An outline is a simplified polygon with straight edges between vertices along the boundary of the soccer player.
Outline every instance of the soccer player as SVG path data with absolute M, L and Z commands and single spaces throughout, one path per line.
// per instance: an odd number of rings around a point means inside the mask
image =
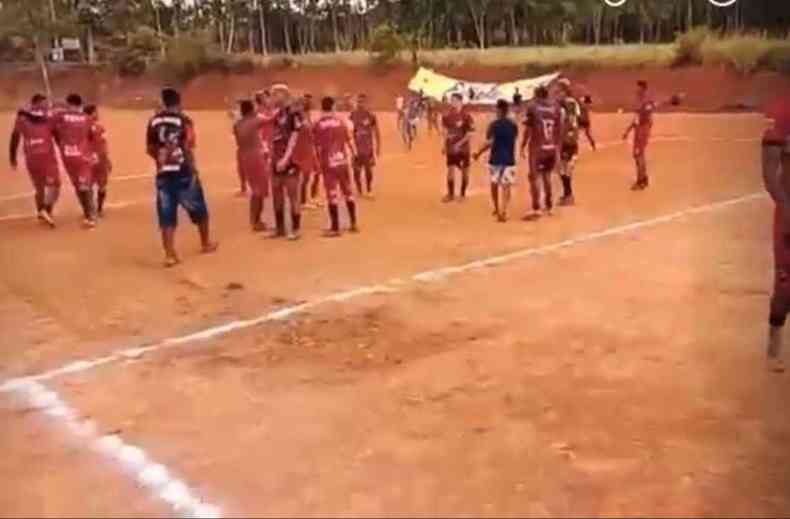
M 357 107 L 350 117 L 353 127 L 354 142 L 357 152 L 353 162 L 354 179 L 358 195 L 373 197 L 373 177 L 376 158 L 381 156 L 381 137 L 377 118 L 368 108 L 368 100 L 366 94 L 360 94 L 358 98 Z M 365 190 L 363 190 L 362 175 L 363 169 L 365 173 Z
M 525 121 L 525 130 L 521 146 L 521 155 L 526 157 L 526 149 L 529 144 L 529 175 L 530 191 L 532 202 L 532 214 L 525 216 L 524 220 L 532 220 L 540 217 L 541 204 L 540 195 L 540 182 L 543 186 L 546 215 L 551 214 L 553 207 L 553 201 L 551 181 L 551 175 L 558 163 L 563 130 L 563 121 L 562 108 L 555 102 L 550 99 L 548 90 L 544 85 L 535 89 L 535 100 L 527 109 Z
M 273 162 L 272 185 L 272 191 L 275 214 L 276 228 L 272 238 L 286 237 L 285 218 L 285 196 L 288 196 L 291 213 L 291 230 L 287 235 L 288 240 L 296 240 L 300 238 L 301 220 L 301 208 L 299 196 L 301 173 L 294 155 L 300 133 L 304 125 L 303 115 L 300 109 L 293 106 L 291 102 L 289 88 L 283 84 L 277 84 L 272 87 L 273 94 L 277 111 L 272 142 L 272 158 Z
M 32 97 L 30 106 L 19 110 L 17 114 L 15 125 L 10 137 L 9 155 L 11 168 L 16 170 L 18 165 L 17 156 L 20 141 L 22 142 L 27 169 L 35 192 L 35 203 L 38 220 L 54 228 L 53 208 L 59 196 L 60 186 L 60 178 L 57 161 L 53 131 L 47 108 L 47 97 L 37 94 Z
M 579 120 L 579 126 L 584 132 L 586 137 L 594 151 L 596 150 L 596 143 L 592 135 L 591 124 L 590 106 L 592 105 L 592 99 L 590 95 L 585 95 L 582 100 L 581 109 L 581 116 Z
M 105 128 L 100 122 L 98 108 L 94 105 L 87 105 L 84 110 L 86 114 L 90 117 L 92 124 L 91 134 L 92 136 L 92 150 L 91 154 L 92 180 L 93 184 L 96 188 L 96 209 L 98 217 L 103 217 L 103 211 L 107 193 L 108 178 L 113 166 L 110 160 Z
M 324 180 L 325 190 L 327 195 L 330 220 L 330 229 L 324 234 L 328 237 L 340 237 L 339 216 L 338 206 L 341 199 L 345 199 L 350 221 L 350 231 L 354 233 L 358 232 L 356 206 L 351 187 L 349 167 L 349 159 L 354 157 L 354 150 L 347 126 L 335 113 L 335 99 L 326 96 L 321 103 L 322 115 L 314 127 L 315 141 Z
M 574 205 L 575 201 L 572 184 L 573 176 L 579 151 L 579 123 L 582 111 L 580 103 L 572 96 L 570 80 L 563 78 L 557 82 L 559 92 L 558 99 L 563 110 L 564 120 L 560 159 L 560 176 L 563 188 L 563 194 L 559 201 L 559 205 L 564 206 Z
M 165 267 L 176 266 L 180 261 L 175 249 L 175 235 L 179 205 L 186 210 L 192 222 L 198 227 L 203 253 L 213 253 L 219 245 L 210 239 L 209 214 L 198 172 L 194 155 L 196 137 L 193 121 L 181 110 L 181 97 L 179 92 L 171 88 L 164 88 L 161 94 L 163 109 L 151 118 L 148 124 L 146 133 L 147 153 L 155 162 L 156 167 L 157 209 L 165 257 Z
M 518 135 L 518 127 L 509 116 L 509 106 L 506 100 L 500 99 L 497 103 L 497 118 L 488 126 L 486 143 L 474 156 L 475 160 L 479 159 L 480 155 L 490 149 L 489 165 L 491 181 L 491 195 L 494 208 L 494 213 L 499 222 L 507 222 L 507 211 L 511 196 L 511 186 L 515 179 L 515 152 Z M 501 201 L 499 196 L 500 188 L 502 193 Z
M 455 200 L 455 169 L 461 173 L 461 186 L 459 200 L 464 201 L 469 181 L 469 172 L 471 149 L 471 140 L 474 130 L 474 122 L 472 116 L 463 109 L 463 96 L 459 93 L 453 93 L 451 100 L 451 106 L 449 112 L 443 117 L 442 124 L 445 136 L 442 152 L 446 155 L 447 175 L 447 193 L 442 202 L 450 202 Z
M 768 107 L 767 114 L 774 119 L 773 127 L 765 132 L 762 142 L 762 167 L 765 186 L 776 205 L 774 219 L 774 246 L 775 266 L 774 287 L 770 305 L 767 357 L 769 369 L 780 372 L 785 370 L 781 356 L 782 342 L 782 331 L 785 325 L 790 307 L 790 97 L 786 96 Z
M 439 108 L 436 101 L 430 98 L 425 101 L 427 124 L 429 133 L 433 133 L 433 131 L 440 131 L 439 126 Z
M 645 190 L 649 185 L 649 179 L 647 170 L 646 155 L 646 151 L 648 146 L 653 124 L 653 114 L 655 110 L 655 104 L 648 94 L 648 85 L 646 81 L 641 80 L 637 82 L 637 106 L 633 122 L 629 125 L 622 139 L 627 140 L 631 132 L 634 131 L 633 148 L 633 155 L 636 166 L 636 181 L 632 186 L 632 190 Z
M 82 209 L 84 217 L 83 224 L 85 228 L 93 228 L 96 224 L 95 208 L 92 193 L 92 165 L 91 161 L 92 147 L 92 132 L 93 124 L 91 119 L 83 110 L 83 98 L 77 94 L 69 94 L 66 99 L 66 108 L 53 115 L 54 135 L 59 147 L 64 167 L 71 181 Z
M 398 130 L 400 130 L 405 113 L 405 101 L 404 96 L 400 95 L 396 97 L 395 104 L 397 119 L 397 126 Z
M 300 186 L 300 202 L 303 208 L 312 208 L 316 207 L 308 197 L 308 190 L 312 180 L 313 187 L 310 191 L 310 198 L 314 198 L 317 194 L 318 166 L 316 159 L 312 128 L 312 97 L 309 93 L 293 104 L 293 109 L 301 114 L 303 124 L 301 128 L 294 153 L 294 160 L 298 166 L 301 173 Z
M 263 142 L 262 129 L 266 122 L 258 114 L 252 101 L 244 100 L 240 103 L 241 119 L 234 124 L 234 134 L 237 145 L 238 168 L 240 173 L 249 185 L 251 190 L 250 203 L 250 224 L 253 232 L 260 232 L 267 230 L 261 218 L 265 201 L 269 194 L 269 168 L 267 163 L 270 159 L 269 154 Z

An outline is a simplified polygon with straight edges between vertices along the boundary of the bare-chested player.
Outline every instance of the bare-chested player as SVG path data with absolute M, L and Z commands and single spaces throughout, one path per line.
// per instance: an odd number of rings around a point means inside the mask
M 9 155 L 11 168 L 16 170 L 18 164 L 17 155 L 20 142 L 22 143 L 26 165 L 35 193 L 34 197 L 38 220 L 54 228 L 55 222 L 53 215 L 53 210 L 59 196 L 60 186 L 60 179 L 52 125 L 49 117 L 46 97 L 37 93 L 32 98 L 30 106 L 20 109 L 17 114 L 15 125 L 10 138 Z
M 263 141 L 262 134 L 262 128 L 266 124 L 256 111 L 252 101 L 244 99 L 240 104 L 241 118 L 234 124 L 234 134 L 237 146 L 238 169 L 250 188 L 250 202 L 249 221 L 253 232 L 260 232 L 266 229 L 262 219 L 265 200 L 269 194 L 269 167 L 267 163 L 271 160 Z
M 301 171 L 295 160 L 294 152 L 304 123 L 301 109 L 294 107 L 288 87 L 283 84 L 277 84 L 272 87 L 275 104 L 277 111 L 272 142 L 272 191 L 276 228 L 272 238 L 286 237 L 285 214 L 285 197 L 288 197 L 291 213 L 291 230 L 286 236 L 291 240 L 296 240 L 300 237 L 301 225 L 301 207 L 299 194 L 301 177 Z
M 634 131 L 633 148 L 633 156 L 636 167 L 636 181 L 632 186 L 632 190 L 645 190 L 649 185 L 649 180 L 646 155 L 653 124 L 653 114 L 656 108 L 654 101 L 649 96 L 647 82 L 641 80 L 637 82 L 637 92 L 636 96 L 637 104 L 634 119 L 625 132 L 623 139 L 627 140 L 631 132 Z
M 321 102 L 322 114 L 314 127 L 315 141 L 327 195 L 330 220 L 330 229 L 324 234 L 329 237 L 335 237 L 340 236 L 339 216 L 339 202 L 344 198 L 348 212 L 351 232 L 358 232 L 356 206 L 351 188 L 350 171 L 350 162 L 354 157 L 354 150 L 346 122 L 340 119 L 335 112 L 335 99 L 326 96 Z
M 104 206 L 107 194 L 108 179 L 113 167 L 109 154 L 109 149 L 106 136 L 106 130 L 101 123 L 98 108 L 94 105 L 87 105 L 84 111 L 91 119 L 92 123 L 92 127 L 91 131 L 92 135 L 91 143 L 92 147 L 91 159 L 92 169 L 92 182 L 96 189 L 96 205 L 97 217 L 104 217 Z
M 551 214 L 553 203 L 551 176 L 559 162 L 562 136 L 564 131 L 562 109 L 559 104 L 550 99 L 548 90 L 544 85 L 535 89 L 535 101 L 528 106 L 525 121 L 525 131 L 521 146 L 521 155 L 527 158 L 526 149 L 529 144 L 528 162 L 529 166 L 529 180 L 532 203 L 532 213 L 525 216 L 524 220 L 532 220 L 540 217 L 541 204 L 541 184 L 542 184 L 545 205 L 543 207 L 546 214 Z
M 469 182 L 469 171 L 471 156 L 471 140 L 474 130 L 474 121 L 472 117 L 464 108 L 462 94 L 454 93 L 451 98 L 451 106 L 449 112 L 443 117 L 442 124 L 445 137 L 442 152 L 446 156 L 447 174 L 447 193 L 442 202 L 450 202 L 455 200 L 455 169 L 460 172 L 461 179 L 460 200 L 464 200 Z
M 766 114 L 774 120 L 773 126 L 765 132 L 762 142 L 763 175 L 766 189 L 775 203 L 774 228 L 774 242 L 775 270 L 773 294 L 770 305 L 769 323 L 770 327 L 767 354 L 769 369 L 778 372 L 783 372 L 785 368 L 782 359 L 782 331 L 785 325 L 790 308 L 790 96 L 786 96 L 768 106 Z
M 92 132 L 93 124 L 91 119 L 83 110 L 83 98 L 77 94 L 70 94 L 66 99 L 66 109 L 56 113 L 53 118 L 54 134 L 59 146 L 64 167 L 71 181 L 83 211 L 84 218 L 83 223 L 86 228 L 93 228 L 96 224 L 96 216 L 92 191 Z
M 368 102 L 366 94 L 359 94 L 356 109 L 351 113 L 350 118 L 353 128 L 354 143 L 357 153 L 353 162 L 354 179 L 359 196 L 373 197 L 373 182 L 376 159 L 381 155 L 381 138 L 377 116 L 368 109 Z M 365 174 L 365 185 L 363 190 L 362 174 L 363 170 Z

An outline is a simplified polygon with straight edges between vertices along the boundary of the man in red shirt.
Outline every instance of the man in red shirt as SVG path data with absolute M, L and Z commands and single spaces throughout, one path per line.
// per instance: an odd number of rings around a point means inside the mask
M 37 94 L 32 97 L 30 106 L 19 110 L 10 140 L 9 153 L 11 169 L 16 170 L 18 165 L 17 156 L 19 144 L 22 142 L 27 169 L 35 192 L 35 203 L 39 220 L 54 228 L 55 224 L 52 212 L 59 195 L 60 181 L 53 131 L 47 110 L 47 97 Z
M 299 238 L 301 225 L 301 207 L 299 195 L 301 172 L 295 156 L 295 151 L 300 133 L 304 125 L 304 121 L 302 111 L 291 104 L 289 88 L 281 83 L 272 87 L 275 103 L 277 110 L 272 141 L 272 161 L 273 166 L 272 181 L 272 191 L 275 214 L 276 228 L 273 238 L 286 236 L 284 209 L 285 195 L 289 200 L 292 222 L 291 231 L 287 236 L 291 241 Z
M 632 186 L 632 190 L 642 190 L 647 188 L 649 184 L 649 179 L 647 171 L 646 154 L 646 150 L 648 146 L 653 124 L 653 114 L 656 108 L 656 103 L 648 96 L 648 85 L 646 81 L 641 80 L 637 82 L 637 106 L 634 119 L 625 132 L 623 139 L 627 140 L 631 132 L 634 131 L 633 150 L 633 156 L 635 161 L 637 174 L 636 181 Z
M 771 299 L 769 321 L 770 328 L 767 352 L 769 368 L 778 372 L 784 371 L 784 365 L 781 358 L 782 340 L 782 331 L 790 311 L 790 97 L 786 96 L 767 106 L 766 114 L 774 120 L 773 125 L 764 134 L 762 144 L 762 167 L 765 186 L 775 203 L 774 228 L 774 249 L 775 271 L 773 295 Z
M 263 142 L 262 131 L 265 121 L 257 112 L 251 100 L 243 100 L 240 104 L 241 118 L 234 124 L 234 134 L 237 146 L 238 169 L 242 178 L 246 179 L 251 191 L 250 204 L 250 224 L 253 232 L 260 232 L 266 229 L 262 219 L 265 199 L 269 194 L 269 179 L 267 162 L 271 159 Z
M 455 199 L 455 183 L 454 172 L 457 168 L 460 172 L 462 181 L 459 200 L 464 200 L 469 182 L 469 169 L 471 158 L 471 140 L 474 130 L 474 121 L 470 114 L 463 109 L 463 98 L 461 94 L 455 92 L 451 98 L 451 106 L 449 112 L 443 117 L 442 122 L 445 138 L 442 152 L 446 155 L 447 175 L 447 195 L 443 198 L 443 202 L 449 202 Z
M 96 188 L 96 210 L 99 217 L 103 217 L 103 209 L 107 193 L 108 176 L 112 171 L 112 163 L 110 159 L 105 129 L 99 120 L 99 114 L 96 105 L 87 105 L 84 111 L 89 116 L 92 123 L 91 133 L 92 137 L 91 143 L 92 147 L 90 159 L 92 167 L 92 181 Z
M 353 127 L 354 142 L 357 152 L 353 165 L 354 176 L 357 192 L 360 196 L 373 197 L 373 177 L 376 158 L 380 156 L 381 150 L 381 140 L 380 131 L 376 115 L 369 111 L 367 98 L 366 94 L 359 94 L 357 108 L 351 113 L 350 117 Z M 364 169 L 366 190 L 363 189 L 361 174 Z
M 539 219 L 541 210 L 540 189 L 540 183 L 542 183 L 545 202 L 545 213 L 550 215 L 553 208 L 553 199 L 551 179 L 551 175 L 559 163 L 562 140 L 564 133 L 564 116 L 562 107 L 555 101 L 549 98 L 549 91 L 544 85 L 535 89 L 535 99 L 526 109 L 525 130 L 521 146 L 521 156 L 527 157 L 526 149 L 529 144 L 528 160 L 529 164 L 529 171 L 528 175 L 532 202 L 532 213 L 525 216 L 525 220 Z
M 299 133 L 299 137 L 294 154 L 294 159 L 297 163 L 301 172 L 300 193 L 300 202 L 304 208 L 316 208 L 310 201 L 318 196 L 318 172 L 319 168 L 316 159 L 312 127 L 312 94 L 306 94 L 294 103 L 294 108 L 301 112 L 304 125 Z M 310 197 L 308 199 L 308 188 Z
M 87 228 L 93 228 L 96 224 L 96 219 L 92 193 L 92 166 L 91 162 L 92 148 L 92 133 L 93 123 L 91 119 L 83 110 L 83 100 L 79 94 L 71 94 L 66 98 L 67 108 L 55 114 L 53 120 L 55 138 L 59 146 L 64 167 L 74 187 L 84 215 L 83 225 Z
M 313 128 L 318 158 L 324 178 L 324 186 L 328 202 L 331 227 L 324 235 L 331 237 L 340 236 L 340 216 L 337 208 L 341 198 L 345 199 L 352 232 L 358 232 L 357 223 L 357 211 L 353 193 L 351 189 L 351 180 L 349 172 L 350 160 L 354 155 L 354 149 L 348 131 L 348 126 L 335 113 L 335 99 L 326 96 L 321 102 L 321 117 Z

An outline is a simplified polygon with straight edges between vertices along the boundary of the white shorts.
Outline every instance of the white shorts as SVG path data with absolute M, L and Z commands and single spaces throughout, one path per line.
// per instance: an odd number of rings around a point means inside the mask
M 501 166 L 489 165 L 490 176 L 492 184 L 503 185 L 511 185 L 515 182 L 516 170 L 516 166 Z

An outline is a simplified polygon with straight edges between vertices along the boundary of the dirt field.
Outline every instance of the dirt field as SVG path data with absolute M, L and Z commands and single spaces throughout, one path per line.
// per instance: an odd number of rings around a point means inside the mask
M 790 512 L 790 419 L 786 414 L 790 377 L 765 372 L 763 350 L 771 275 L 770 204 L 761 193 L 758 140 L 764 121 L 753 115 L 659 115 L 650 157 L 654 185 L 642 194 L 628 191 L 633 174 L 628 147 L 618 140 L 628 116 L 600 115 L 594 120 L 600 151 L 585 150 L 577 171 L 577 205 L 533 224 L 517 220 L 528 206 L 522 166 L 512 221 L 501 225 L 492 219 L 482 164 L 474 167 L 473 195 L 465 203 L 439 204 L 445 182 L 436 139 L 422 135 L 414 152 L 406 154 L 394 134 L 392 117 L 382 113 L 386 148 L 377 176 L 377 200 L 360 202 L 361 234 L 331 241 L 319 237 L 327 216 L 318 210 L 308 214 L 301 242 L 267 241 L 246 229 L 246 200 L 238 198 L 228 118 L 222 112 L 196 112 L 200 157 L 220 252 L 201 257 L 194 231 L 184 223 L 177 239 L 185 263 L 174 270 L 163 270 L 153 210 L 152 180 L 143 150 L 144 111 L 109 111 L 105 113 L 115 165 L 107 219 L 94 231 L 81 231 L 73 194 L 65 190 L 57 231 L 45 231 L 31 220 L 26 177 L 0 166 L 0 382 L 14 380 L 0 396 L 0 446 L 6 454 L 0 466 L 0 516 L 166 516 L 174 514 L 301 516 L 530 516 L 637 515 L 787 516 Z M 143 453 L 212 507 L 185 506 L 175 479 L 154 481 L 130 453 Z M 74 371 L 20 384 L 18 379 L 66 366 Z M 217 332 L 214 337 L 162 342 L 205 330 Z M 1 115 L 0 135 L 9 131 L 10 114 Z M 227 323 L 243 329 L 220 335 Z

